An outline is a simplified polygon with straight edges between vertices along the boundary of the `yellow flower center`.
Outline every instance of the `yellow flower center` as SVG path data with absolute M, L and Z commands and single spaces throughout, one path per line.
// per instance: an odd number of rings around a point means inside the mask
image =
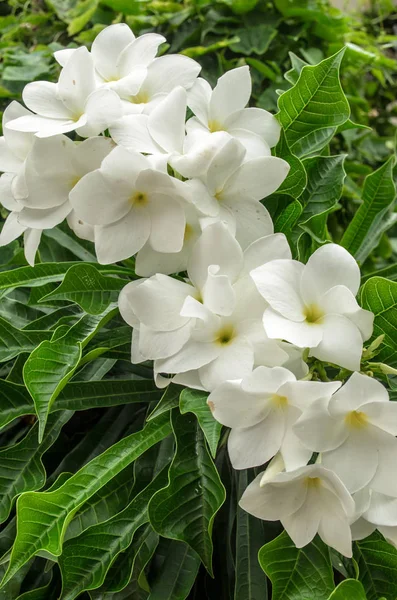
M 303 312 L 307 322 L 311 324 L 319 324 L 321 323 L 324 316 L 324 313 L 319 306 L 315 304 L 312 304 L 305 307 Z
M 231 325 L 227 325 L 218 330 L 218 331 L 215 335 L 215 342 L 218 344 L 223 346 L 229 344 L 233 339 L 235 335 L 235 333 L 234 329 Z
M 148 103 L 150 99 L 148 93 L 144 91 L 140 91 L 137 95 L 129 97 L 129 101 L 132 103 L 136 104 L 140 104 L 144 103 L 144 104 Z
M 208 123 L 208 127 L 210 131 L 212 133 L 220 131 L 224 131 L 224 129 L 223 127 L 218 121 L 214 120 L 210 120 Z
M 362 429 L 368 425 L 368 418 L 366 414 L 362 412 L 358 411 L 351 411 L 345 416 L 345 421 L 348 427 L 352 429 Z
M 73 188 L 74 186 L 79 182 L 81 178 L 80 176 L 76 176 L 76 177 L 72 179 L 71 184 Z
M 277 394 L 275 394 L 270 399 L 273 404 L 278 408 L 286 408 L 288 405 L 288 399 L 286 396 L 282 396 Z
M 185 242 L 191 239 L 193 235 L 194 231 L 191 225 L 187 223 L 186 223 L 185 227 L 184 236 L 184 242 Z
M 317 477 L 307 477 L 306 480 L 307 487 L 312 488 L 319 488 L 322 484 L 321 478 Z
M 148 198 L 146 193 L 137 191 L 132 195 L 130 199 L 130 203 L 135 206 L 137 205 L 140 206 L 146 205 L 148 201 Z

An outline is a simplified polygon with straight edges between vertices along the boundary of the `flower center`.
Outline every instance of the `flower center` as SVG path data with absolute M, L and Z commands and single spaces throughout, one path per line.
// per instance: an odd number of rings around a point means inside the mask
M 147 204 L 148 200 L 147 194 L 146 193 L 137 191 L 132 195 L 130 199 L 130 203 L 135 206 L 135 205 L 142 206 L 146 204 Z
M 317 477 L 307 477 L 306 480 L 307 487 L 312 488 L 318 488 L 322 485 L 321 478 Z
M 129 97 L 129 101 L 132 103 L 136 104 L 140 104 L 144 103 L 145 104 L 149 102 L 149 94 L 146 92 L 142 91 L 137 94 Z
M 214 120 L 210 120 L 208 123 L 208 127 L 210 131 L 210 132 L 215 133 L 213 132 L 223 131 L 224 129 L 223 127 L 218 121 Z
M 306 305 L 303 312 L 307 322 L 311 324 L 316 323 L 314 324 L 318 324 L 321 323 L 323 316 L 324 318 L 324 313 L 319 306 L 315 304 Z
M 76 176 L 76 177 L 72 179 L 71 184 L 72 188 L 73 187 L 79 182 L 81 178 L 80 176 Z
M 219 203 L 222 199 L 222 197 L 223 189 L 221 189 L 217 191 L 216 192 L 214 196 Z
M 288 399 L 286 396 L 282 396 L 277 394 L 275 394 L 270 399 L 273 404 L 278 408 L 286 408 L 288 405 Z
M 218 330 L 218 331 L 215 335 L 215 342 L 218 344 L 223 346 L 229 344 L 233 339 L 235 335 L 235 332 L 232 325 L 227 325 Z
M 187 223 L 186 223 L 185 227 L 184 238 L 184 242 L 185 242 L 191 239 L 193 235 L 194 231 L 191 225 Z
M 346 425 L 352 429 L 362 429 L 368 425 L 368 418 L 366 414 L 362 412 L 358 411 L 351 411 L 346 415 L 345 419 Z

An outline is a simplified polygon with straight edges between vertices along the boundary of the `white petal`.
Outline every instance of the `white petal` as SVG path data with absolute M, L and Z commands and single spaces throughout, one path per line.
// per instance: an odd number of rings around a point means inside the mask
M 149 207 L 151 218 L 151 231 L 149 239 L 149 243 L 154 250 L 161 252 L 178 252 L 182 249 L 185 231 L 186 222 L 185 215 L 182 204 L 170 194 L 165 194 L 160 193 L 156 194 L 152 194 L 150 198 Z
M 138 253 L 136 257 L 135 268 L 136 274 L 142 277 L 149 277 L 157 273 L 169 274 L 178 273 L 187 270 L 187 264 L 191 251 L 191 245 L 189 245 L 185 242 L 181 251 L 176 253 L 167 253 L 157 252 L 153 250 L 148 242 Z
M 109 130 L 112 137 L 117 144 L 137 151 L 152 154 L 161 153 L 162 149 L 155 143 L 150 134 L 148 128 L 148 115 L 138 114 L 136 115 L 127 115 L 119 119 L 111 126 Z
M 287 319 L 271 309 L 267 308 L 264 313 L 263 318 L 263 324 L 268 338 L 285 340 L 302 348 L 316 348 L 322 339 L 322 326 L 308 323 L 305 321 L 298 322 Z
M 180 281 L 164 275 L 157 274 L 144 282 L 140 285 L 129 290 L 128 299 L 134 313 L 140 322 L 154 330 L 163 331 L 171 331 L 180 327 L 187 323 L 190 319 L 181 316 L 180 313 L 182 306 L 187 296 L 192 293 L 192 287 Z
M 105 158 L 115 147 L 115 145 L 111 139 L 107 137 L 99 136 L 85 140 L 74 147 L 74 152 L 72 156 L 72 162 L 75 169 L 78 174 L 81 177 L 90 172 L 99 168 L 100 168 L 102 162 Z
M 249 199 L 234 202 L 230 205 L 227 201 L 223 207 L 221 202 L 221 208 L 228 208 L 234 217 L 236 222 L 236 238 L 244 250 L 253 242 L 259 238 L 273 234 L 273 223 L 269 213 L 265 207 L 259 201 Z
M 280 453 L 283 459 L 286 471 L 292 471 L 306 465 L 312 456 L 312 451 L 307 449 L 302 443 L 291 428 L 291 418 L 289 420 L 284 438 L 280 449 Z M 293 419 L 295 419 L 298 409 L 292 410 L 290 408 L 289 413 L 293 415 Z
M 341 315 L 329 315 L 324 316 L 321 323 L 322 335 L 321 341 L 311 352 L 312 355 L 321 360 L 333 363 L 353 371 L 359 371 L 363 345 L 362 337 L 360 331 L 355 324 L 346 317 Z
M 14 180 L 15 176 L 13 173 L 3 173 L 0 177 L 0 202 L 7 210 L 12 211 L 19 211 L 21 207 L 15 199 L 12 190 L 12 184 Z
M 226 130 L 240 129 L 252 131 L 264 139 L 268 143 L 271 148 L 275 146 L 279 140 L 281 127 L 276 118 L 268 112 L 259 108 L 246 108 L 231 114 L 226 120 L 225 125 Z
M 10 121 L 18 118 L 22 116 L 31 116 L 32 113 L 16 101 L 12 101 L 6 108 L 3 114 L 3 134 L 7 145 L 14 155 L 21 161 L 25 160 L 32 146 L 34 140 L 34 136 L 28 133 L 24 133 L 18 132 L 8 129 L 7 125 Z
M 97 170 L 86 175 L 74 186 L 69 195 L 70 201 L 79 218 L 92 225 L 107 225 L 117 222 L 128 214 L 131 210 L 128 194 L 125 189 L 120 189 L 116 183 L 112 183 L 104 177 L 101 171 Z
M 61 67 L 64 67 L 69 59 L 72 55 L 75 52 L 76 48 L 67 48 L 54 52 L 53 55 L 56 60 Z
M 205 229 L 193 248 L 191 257 L 188 264 L 188 273 L 191 280 L 198 289 L 202 289 L 207 279 L 208 271 L 208 267 L 214 264 L 220 266 L 219 275 L 227 275 L 233 283 L 236 279 L 243 265 L 243 254 L 241 248 L 225 226 L 221 223 L 215 223 Z
M 24 251 L 25 257 L 30 266 L 34 266 L 35 256 L 41 239 L 42 229 L 27 229 L 24 234 Z
M 303 350 L 289 343 L 280 341 L 279 340 L 278 345 L 285 353 L 289 357 L 282 363 L 284 367 L 288 369 L 295 375 L 297 379 L 302 379 L 308 374 L 309 370 L 307 363 L 303 361 Z
M 254 269 L 270 261 L 278 259 L 292 259 L 291 252 L 287 239 L 283 233 L 275 233 L 258 239 L 249 245 L 244 252 L 244 265 L 242 274 L 247 274 Z
M 27 228 L 23 226 L 18 222 L 18 212 L 11 212 L 6 219 L 0 234 L 0 246 L 4 246 L 7 245 L 19 237 Z
M 285 413 L 281 410 L 271 410 L 269 414 L 260 422 L 250 427 L 244 428 L 234 428 L 230 433 L 228 440 L 228 449 L 229 455 L 232 465 L 235 469 L 243 469 L 262 465 L 272 458 L 279 450 L 281 446 L 285 431 Z
M 72 210 L 67 217 L 67 221 L 69 226 L 75 234 L 75 235 L 81 239 L 93 242 L 95 241 L 94 226 L 90 225 L 79 219 L 74 210 Z
M 359 518 L 358 520 L 354 522 L 351 526 L 352 540 L 360 540 L 365 538 L 372 534 L 376 530 L 376 526 L 369 523 L 363 518 Z
M 342 285 L 348 287 L 355 297 L 357 293 L 360 285 L 360 270 L 354 258 L 343 247 L 336 244 L 325 244 L 313 253 L 309 259 L 302 277 L 302 294 L 307 290 L 314 290 L 318 299 L 335 285 Z M 316 298 L 311 297 L 309 302 L 315 302 Z
M 236 140 L 231 138 L 216 152 L 210 163 L 207 173 L 206 182 L 209 189 L 215 194 L 223 190 L 225 183 L 229 178 L 241 165 L 245 154 L 245 148 Z
M 105 80 L 110 80 L 118 77 L 117 62 L 121 53 L 129 44 L 135 40 L 135 37 L 129 26 L 123 23 L 118 23 L 107 27 L 98 34 L 92 43 L 91 52 L 95 64 L 95 68 Z
M 395 526 L 397 525 L 397 498 L 373 491 L 371 492 L 371 501 L 369 506 L 362 516 L 368 521 L 376 525 Z
M 305 501 L 307 493 L 307 487 L 303 482 L 286 479 L 279 483 L 270 482 L 260 487 L 263 474 L 262 472 L 246 489 L 239 503 L 240 507 L 247 512 L 261 519 L 275 521 L 285 517 L 294 513 L 300 508 Z M 283 474 L 284 476 L 289 474 Z
M 61 223 L 67 216 L 71 212 L 72 208 L 69 202 L 65 201 L 62 205 L 51 208 L 38 209 L 34 208 L 25 207 L 18 213 L 18 219 L 22 226 L 37 229 L 50 229 Z
M 290 168 L 288 163 L 282 159 L 275 157 L 258 157 L 242 164 L 233 175 L 229 178 L 224 187 L 222 197 L 229 202 L 236 202 L 242 199 L 249 198 L 260 200 L 276 191 L 286 177 Z
M 299 407 L 302 412 L 309 408 L 312 403 L 319 399 L 323 398 L 330 399 L 332 395 L 340 388 L 341 384 L 339 381 L 333 382 L 305 381 L 293 381 L 285 383 L 279 393 L 288 397 L 289 403 L 294 406 Z
M 247 375 L 251 372 L 254 365 L 254 353 L 251 343 L 246 339 L 237 337 L 228 345 L 221 348 L 218 358 L 200 368 L 199 376 L 204 388 L 210 391 L 225 380 L 230 380 L 236 378 L 241 378 Z
M 397 437 L 397 403 L 389 401 L 391 402 L 369 402 L 362 407 L 371 423 L 371 424 L 392 435 Z
M 148 128 L 152 137 L 159 146 L 168 152 L 175 152 L 182 153 L 185 134 L 186 96 L 186 90 L 182 87 L 175 87 L 167 96 L 150 114 L 148 120 Z
M 210 120 L 223 124 L 226 118 L 232 113 L 245 107 L 249 100 L 251 95 L 251 87 L 252 87 L 250 74 L 248 66 L 243 66 L 229 71 L 219 78 L 217 84 L 212 93 L 209 106 L 209 112 Z
M 228 131 L 233 138 L 234 139 L 243 145 L 246 151 L 245 157 L 245 161 L 249 161 L 261 157 L 271 157 L 271 150 L 268 144 L 260 136 L 245 129 L 233 129 Z
M 242 389 L 240 380 L 222 382 L 209 396 L 207 402 L 215 419 L 227 427 L 242 428 L 248 428 L 262 421 L 268 414 L 271 409 L 271 404 L 265 392 L 263 395 L 248 392 Z
M 349 435 L 349 431 L 343 419 L 332 418 L 327 409 L 328 401 L 325 397 L 325 399 L 320 399 L 312 403 L 294 425 L 293 430 L 305 446 L 312 451 L 319 452 L 334 450 L 343 444 Z
M 220 209 L 218 201 L 210 192 L 206 184 L 199 179 L 195 178 L 185 182 L 193 204 L 200 213 L 213 217 L 218 217 Z
M 370 487 L 374 490 L 380 493 L 397 497 L 397 479 L 390 474 L 394 473 L 397 458 L 397 439 L 391 435 L 380 430 L 375 427 L 370 427 L 370 430 L 373 435 L 374 441 L 374 445 L 378 448 L 379 462 L 378 467 L 374 476 L 370 483 Z
M 346 286 L 337 285 L 323 295 L 320 302 L 321 307 L 326 313 L 341 314 L 347 317 L 356 324 L 362 334 L 363 339 L 366 340 L 371 337 L 373 329 L 374 314 L 367 310 L 362 309 L 358 304 L 354 295 Z
M 188 92 L 188 106 L 202 123 L 208 125 L 208 111 L 212 92 L 210 84 L 204 78 L 198 78 Z
M 42 81 L 28 83 L 25 87 L 23 93 L 23 99 L 26 106 L 39 115 L 46 117 L 57 119 L 71 119 L 71 114 L 68 108 L 64 105 L 57 92 L 57 84 L 44 81 Z M 23 115 L 18 115 L 19 117 Z
M 84 114 L 77 120 L 68 118 L 62 119 L 53 119 L 36 115 L 21 117 L 9 123 L 7 127 L 15 131 L 28 132 L 36 132 L 36 137 L 49 137 L 73 131 L 87 122 L 87 118 Z
M 281 367 L 267 368 L 269 367 L 259 366 L 247 377 L 243 379 L 241 386 L 245 392 L 253 394 L 261 394 L 265 396 L 269 395 L 270 396 L 277 394 L 279 389 L 288 382 L 294 382 L 295 378 L 293 374 L 285 368 Z
M 150 234 L 150 218 L 147 210 L 132 210 L 119 220 L 108 225 L 97 227 L 95 231 L 95 246 L 98 262 L 101 264 L 109 264 L 130 258 L 134 254 L 141 249 L 148 239 Z
M 329 502 L 328 506 L 324 501 L 324 494 L 323 496 L 323 508 L 326 513 L 327 514 L 322 516 L 319 524 L 318 531 L 319 535 L 325 544 L 335 549 L 343 555 L 350 558 L 352 557 L 352 536 L 348 520 L 342 510 L 339 510 Z
M 128 150 L 125 148 L 117 146 L 103 161 L 101 165 L 101 172 L 113 185 L 115 184 L 129 194 L 135 185 L 138 177 L 142 170 L 146 170 L 151 168 L 151 164 L 148 157 L 146 157 L 134 150 Z
M 316 490 L 309 489 L 306 500 L 300 508 L 291 515 L 282 518 L 281 522 L 297 548 L 301 548 L 310 543 L 318 531 L 321 517 L 322 509 L 318 500 Z
M 181 86 L 188 90 L 191 87 L 198 75 L 201 68 L 199 64 L 190 58 L 182 55 L 172 55 L 170 54 L 157 58 L 149 65 L 147 78 L 142 87 L 142 91 L 147 92 L 150 98 L 159 93 L 169 93 L 177 86 Z
M 140 328 L 139 349 L 142 355 L 151 360 L 165 359 L 170 356 L 180 351 L 189 339 L 191 332 L 191 325 L 187 322 L 185 325 L 172 331 L 154 331 L 141 324 Z
M 121 113 L 121 102 L 119 96 L 112 90 L 103 88 L 93 91 L 88 97 L 85 106 L 85 113 L 87 117 L 87 124 L 81 127 L 76 128 L 77 133 L 83 137 L 88 137 L 98 135 L 117 121 Z
M 165 360 L 157 361 L 156 367 L 158 372 L 171 373 L 182 373 L 196 369 L 197 369 L 209 363 L 217 358 L 221 350 L 219 345 L 210 342 L 204 343 L 193 340 L 189 340 L 181 350 L 173 356 Z
M 136 280 L 129 283 L 121 290 L 119 297 L 118 302 L 120 313 L 122 317 L 131 327 L 135 328 L 139 328 L 139 320 L 135 314 L 133 306 L 133 292 L 135 288 L 143 284 L 145 280 L 139 279 L 141 280 Z
M 23 165 L 23 161 L 16 156 L 11 150 L 11 148 L 7 145 L 5 137 L 0 137 L 0 171 L 5 173 L 7 172 L 12 174 L 16 173 L 20 170 Z M 18 135 L 18 132 L 12 132 L 12 130 L 8 130 L 9 133 L 13 133 Z
M 334 395 L 329 404 L 329 411 L 331 415 L 338 416 L 344 416 L 349 412 L 357 410 L 368 403 L 377 402 L 387 403 L 390 399 L 384 386 L 374 378 L 355 372 L 351 376 L 345 384 Z
M 137 38 L 124 49 L 118 60 L 118 65 L 119 73 L 123 75 L 127 75 L 139 66 L 148 66 L 156 56 L 159 46 L 167 40 L 161 35 L 154 33 L 149 33 L 140 36 Z
M 232 314 L 235 304 L 235 293 L 229 279 L 226 275 L 218 275 L 217 271 L 220 269 L 214 265 L 208 268 L 208 275 L 207 280 L 203 287 L 202 292 L 203 301 L 206 307 L 213 312 L 219 315 L 228 316 Z
M 79 47 L 71 56 L 62 70 L 57 85 L 57 92 L 60 99 L 69 110 L 74 118 L 79 118 L 84 111 L 86 99 L 96 88 L 93 59 L 86 47 Z

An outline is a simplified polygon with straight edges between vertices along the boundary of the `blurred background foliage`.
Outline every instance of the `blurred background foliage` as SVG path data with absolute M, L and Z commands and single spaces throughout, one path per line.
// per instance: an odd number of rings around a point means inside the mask
M 364 178 L 387 159 L 394 151 L 397 120 L 397 13 L 393 0 L 377 0 L 368 6 L 347 2 L 345 10 L 340 10 L 326 0 L 79 0 L 9 0 L 0 2 L 0 108 L 4 109 L 11 99 L 18 99 L 25 84 L 38 79 L 57 80 L 59 67 L 51 56 L 55 50 L 84 44 L 88 46 L 101 29 L 112 23 L 126 21 L 137 35 L 156 30 L 164 34 L 169 42 L 162 47 L 161 52 L 181 52 L 199 61 L 203 69 L 203 75 L 213 84 L 222 73 L 231 68 L 245 64 L 250 66 L 254 84 L 252 104 L 276 113 L 278 95 L 289 88 L 297 81 L 300 71 L 305 64 L 316 64 L 345 46 L 346 50 L 341 69 L 341 83 L 351 108 L 351 121 L 361 126 L 344 130 L 334 137 L 321 154 L 347 154 L 344 166 L 347 174 L 342 198 L 328 218 L 328 228 L 333 240 L 338 241 L 361 201 L 361 191 Z M 394 227 L 385 235 L 364 266 L 364 272 L 369 272 L 395 261 L 397 254 L 397 239 Z

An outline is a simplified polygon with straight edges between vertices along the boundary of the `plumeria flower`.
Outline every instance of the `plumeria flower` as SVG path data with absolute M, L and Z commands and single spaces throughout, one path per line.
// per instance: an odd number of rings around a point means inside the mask
M 35 132 L 38 137 L 47 137 L 76 130 L 80 136 L 87 137 L 97 135 L 105 130 L 113 122 L 119 118 L 122 111 L 120 97 L 112 90 L 104 87 L 97 89 L 93 59 L 91 55 L 85 47 L 81 47 L 74 52 L 65 65 L 61 72 L 58 83 L 52 83 L 44 81 L 33 82 L 26 85 L 22 95 L 24 102 L 28 108 L 36 114 L 22 116 L 8 123 L 7 127 L 16 131 Z
M 95 226 L 95 244 L 98 261 L 102 264 L 108 264 L 128 258 L 140 250 L 148 241 L 154 250 L 167 253 L 180 252 L 183 246 L 186 223 L 182 190 L 183 184 L 160 170 L 155 169 L 149 158 L 121 147 L 117 147 L 104 159 L 100 167 L 81 179 L 70 194 L 70 201 L 78 217 L 87 223 Z
M 109 131 L 113 139 L 118 145 L 147 154 L 162 156 L 174 169 L 178 173 L 184 177 L 193 177 L 204 175 L 213 156 L 231 137 L 225 131 L 209 136 L 199 133 L 185 137 L 185 122 L 187 106 L 187 93 L 183 87 L 177 86 L 157 103 L 149 114 L 129 114 L 122 117 L 110 127 Z
M 318 464 L 312 464 L 289 472 L 269 473 L 260 474 L 248 487 L 242 497 L 239 504 L 247 512 L 261 519 L 272 521 L 280 520 L 285 529 L 297 548 L 301 548 L 310 543 L 317 533 L 324 542 L 345 556 L 352 557 L 352 545 L 350 523 L 355 511 L 355 504 L 347 489 L 334 472 Z
M 354 258 L 341 246 L 334 244 L 326 244 L 314 252 L 306 265 L 294 260 L 279 260 L 254 270 L 251 275 L 259 291 L 269 305 L 264 314 L 263 321 L 267 335 L 271 338 L 281 338 L 300 347 L 310 348 L 310 354 L 318 359 L 336 364 L 351 370 L 359 370 L 364 341 L 372 335 L 374 315 L 370 312 L 360 308 L 355 298 L 360 284 L 360 270 Z
M 361 540 L 372 534 L 376 529 L 392 544 L 397 547 L 397 498 L 376 492 L 369 487 L 365 487 L 353 496 L 356 504 L 356 513 L 351 528 L 353 540 Z
M 72 213 L 72 206 L 69 200 L 69 194 L 80 179 L 85 175 L 100 166 L 103 159 L 107 156 L 114 146 L 113 141 L 105 137 L 94 137 L 77 144 L 65 136 L 60 135 L 49 138 L 36 138 L 34 145 L 26 161 L 25 174 L 26 185 L 28 190 L 28 197 L 21 201 L 23 207 L 18 216 L 18 222 L 23 226 L 38 229 L 48 229 L 56 226 Z
M 264 464 L 279 452 L 288 471 L 306 465 L 312 454 L 295 435 L 292 426 L 311 403 L 320 398 L 329 398 L 341 386 L 340 382 L 327 382 L 297 381 L 293 373 L 282 367 L 268 368 L 260 365 L 252 373 L 240 380 L 227 381 L 219 385 L 208 397 L 208 404 L 216 420 L 231 428 L 228 443 L 229 454 L 233 467 L 237 469 L 244 469 Z
M 136 38 L 130 28 L 124 22 L 108 26 L 98 34 L 92 44 L 91 53 L 98 83 L 116 91 L 121 98 L 137 94 L 141 85 L 147 74 L 147 66 L 153 61 L 160 45 L 166 41 L 162 35 L 153 33 L 145 34 Z M 71 48 L 54 52 L 55 59 L 64 67 L 76 50 Z
M 287 162 L 279 158 L 270 156 L 255 158 L 244 162 L 245 150 L 238 140 L 230 139 L 214 154 L 209 163 L 206 176 L 202 178 L 191 179 L 187 184 L 192 194 L 192 200 L 197 208 L 203 215 L 203 226 L 209 223 L 220 220 L 226 223 L 243 248 L 259 238 L 273 233 L 273 224 L 267 209 L 261 204 L 260 200 L 276 191 L 289 172 L 289 166 Z
M 397 457 L 397 404 L 389 401 L 388 393 L 381 383 L 369 377 L 355 372 L 345 385 L 328 400 L 319 400 L 311 405 L 294 426 L 294 431 L 306 447 L 315 452 L 321 452 L 322 464 L 336 473 L 352 493 L 358 491 L 368 485 L 374 490 L 384 494 L 397 495 L 397 481 L 389 475 L 393 470 Z
M 263 301 L 250 280 L 248 273 L 252 266 L 281 255 L 291 255 L 285 236 L 281 234 L 272 235 L 256 241 L 244 252 L 223 223 L 216 223 L 206 228 L 193 248 L 188 264 L 188 281 L 184 282 L 159 274 L 147 280 L 128 284 L 121 293 L 119 303 L 122 316 L 133 327 L 132 362 L 155 359 L 155 372 L 160 373 L 178 374 L 173 380 L 180 383 L 188 381 L 190 386 L 212 390 L 218 382 L 251 372 L 254 362 L 276 365 L 288 360 L 289 356 L 274 342 L 269 341 L 261 325 Z
M 199 130 L 208 134 L 221 131 L 225 131 L 237 139 L 246 147 L 248 155 L 252 158 L 261 154 L 263 147 L 272 147 L 277 144 L 280 133 L 280 126 L 274 116 L 261 108 L 245 108 L 249 101 L 252 89 L 252 84 L 248 65 L 227 71 L 219 80 L 213 91 L 207 81 L 199 77 L 189 92 L 188 99 L 189 106 L 196 116 L 187 121 L 187 129 L 188 133 Z

